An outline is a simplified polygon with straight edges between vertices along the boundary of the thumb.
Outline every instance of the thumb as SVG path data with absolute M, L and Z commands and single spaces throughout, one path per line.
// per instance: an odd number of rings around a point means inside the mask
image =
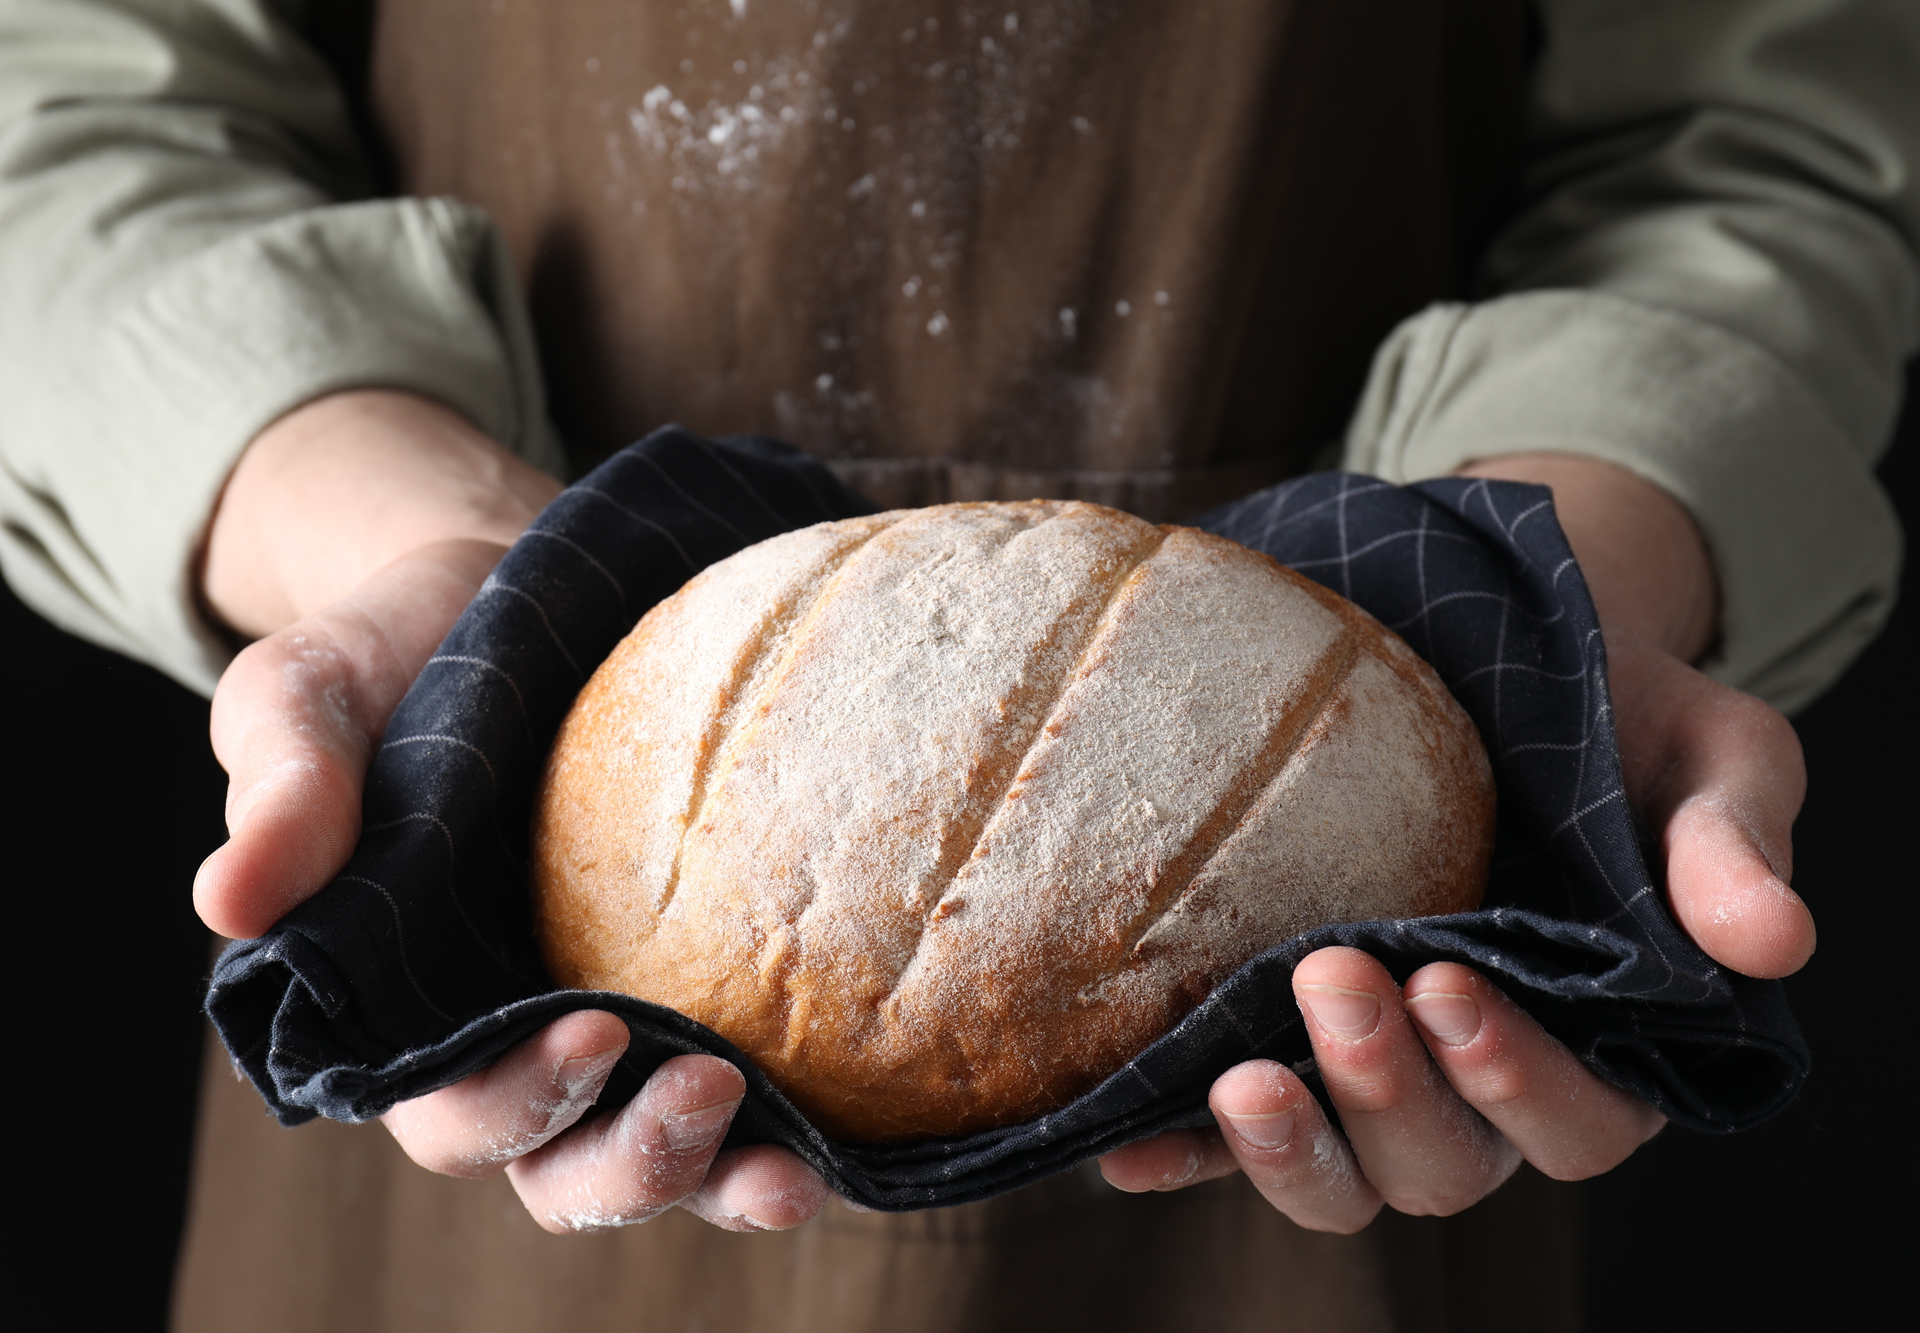
M 1670 903 L 1680 924 L 1711 957 L 1743 974 L 1759 977 L 1784 977 L 1804 967 L 1816 947 L 1815 927 L 1807 904 L 1788 886 L 1786 857 L 1780 858 L 1779 872 L 1766 848 L 1783 842 L 1768 825 L 1767 812 L 1745 808 L 1720 788 L 1687 798 L 1672 814 L 1664 830 Z
M 227 803 L 228 841 L 202 864 L 193 889 L 196 910 L 211 929 L 230 938 L 254 938 L 326 884 L 348 860 L 360 832 L 360 799 L 366 771 L 393 709 L 505 550 L 495 543 L 454 540 L 417 549 L 379 570 L 346 597 L 252 645 L 229 666 L 216 691 L 211 714 L 212 747 L 230 777 Z
M 1817 943 L 1811 912 L 1788 885 L 1792 874 L 1791 829 L 1805 794 L 1805 767 L 1798 739 L 1787 719 L 1759 699 L 1717 682 L 1642 639 L 1607 626 L 1610 688 L 1628 797 L 1656 830 L 1665 856 L 1669 903 L 1677 921 L 1710 957 L 1735 970 L 1756 977 L 1784 977 L 1804 965 Z

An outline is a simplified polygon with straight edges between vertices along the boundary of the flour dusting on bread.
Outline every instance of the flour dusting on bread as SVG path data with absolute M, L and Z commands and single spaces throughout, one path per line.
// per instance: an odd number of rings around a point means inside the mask
M 1251 957 L 1313 924 L 1464 909 L 1478 901 L 1491 842 L 1492 778 L 1472 725 L 1417 656 L 1363 613 L 1256 552 L 1192 529 L 1158 528 L 1098 505 L 1040 501 L 943 506 L 828 524 L 774 538 L 714 566 L 648 614 L 584 689 L 556 744 L 536 813 L 534 890 L 544 952 L 562 984 L 627 991 L 678 1008 L 735 1042 L 829 1134 L 900 1141 L 1015 1122 L 1068 1101 L 1130 1058 Z

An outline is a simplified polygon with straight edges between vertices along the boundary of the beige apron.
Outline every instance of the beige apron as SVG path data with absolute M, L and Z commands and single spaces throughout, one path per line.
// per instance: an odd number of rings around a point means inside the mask
M 1511 182 L 1525 28 L 1518 4 L 1478 0 L 1191 0 L 971 4 L 931 0 L 382 0 L 372 32 L 370 106 L 406 192 L 455 194 L 489 207 L 507 235 L 534 310 L 556 421 L 581 467 L 659 424 L 777 434 L 829 460 L 852 484 L 888 505 L 1037 495 L 1105 501 L 1156 519 L 1185 516 L 1297 471 L 1340 430 L 1378 341 L 1405 314 L 1452 293 Z M 899 1217 L 830 1208 L 810 1226 L 779 1236 L 729 1236 L 680 1213 L 614 1234 L 560 1239 L 538 1231 L 504 1184 L 437 1179 L 410 1166 L 379 1127 L 276 1128 L 216 1054 L 210 1064 L 176 1317 L 180 1330 L 579 1329 L 932 1330 L 1100 1328 L 1554 1330 L 1577 1324 L 1576 1196 L 1531 1174 L 1449 1222 L 1387 1217 L 1356 1238 L 1300 1232 L 1236 1178 L 1169 1195 L 1123 1196 L 1089 1168 L 983 1205 Z

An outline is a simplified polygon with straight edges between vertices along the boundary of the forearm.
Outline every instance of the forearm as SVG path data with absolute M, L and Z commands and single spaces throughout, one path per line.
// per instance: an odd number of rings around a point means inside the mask
M 1545 40 L 1532 85 L 1527 204 L 1494 244 L 1482 271 L 1488 295 L 1565 289 L 1603 293 L 1717 327 L 1768 355 L 1811 392 L 1853 453 L 1869 465 L 1884 449 L 1898 407 L 1901 363 L 1920 343 L 1920 82 L 1909 76 L 1920 59 L 1920 11 L 1905 0 L 1837 0 L 1814 6 L 1791 0 L 1539 0 Z
M 1557 517 L 1579 564 L 1603 626 L 1625 630 L 1684 662 L 1697 662 L 1712 644 L 1717 622 L 1717 581 L 1707 546 L 1686 509 L 1664 491 L 1632 473 L 1607 462 L 1571 454 L 1528 453 L 1470 462 L 1459 469 L 1461 475 L 1535 483 L 1552 488 Z
M 341 202 L 365 191 L 345 111 L 324 68 L 262 0 L 160 6 L 135 0 L 11 0 L 0 25 L 0 518 L 0 553 L 9 581 L 49 617 L 209 691 L 230 651 L 197 604 L 193 563 L 224 480 L 254 436 L 301 404 L 341 389 L 383 385 L 451 405 L 507 447 L 554 471 L 563 465 L 545 416 L 531 336 L 499 238 L 476 210 L 443 199 Z
M 1793 708 L 1821 690 L 1879 628 L 1896 592 L 1899 526 L 1871 471 L 1896 401 L 1900 367 L 1920 328 L 1914 241 L 1920 108 L 1911 89 L 1877 77 L 1889 50 L 1920 44 L 1920 23 L 1896 5 L 1678 6 L 1631 0 L 1544 4 L 1550 37 L 1535 90 L 1534 200 L 1492 252 L 1485 303 L 1432 308 L 1404 324 L 1384 346 L 1347 440 L 1345 465 L 1402 482 L 1452 473 L 1477 460 L 1545 452 L 1611 462 L 1674 497 L 1697 526 L 1718 573 L 1719 632 L 1704 666 L 1719 678 Z
M 462 416 L 437 403 L 407 394 L 363 390 L 332 395 L 308 403 L 272 424 L 255 439 L 234 469 L 208 530 L 202 586 L 207 603 L 224 623 L 252 638 L 270 634 L 336 601 L 381 568 L 409 551 L 440 541 L 470 539 L 506 547 L 560 489 L 559 481 L 504 449 Z

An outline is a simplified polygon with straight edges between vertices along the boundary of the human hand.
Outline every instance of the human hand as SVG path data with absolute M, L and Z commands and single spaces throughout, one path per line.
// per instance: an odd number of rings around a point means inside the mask
M 1718 591 L 1710 554 L 1686 510 L 1658 488 L 1610 464 L 1571 456 L 1533 453 L 1473 464 L 1463 474 L 1551 485 L 1559 519 L 1580 564 L 1598 613 L 1608 656 L 1610 698 L 1627 797 L 1658 837 L 1665 862 L 1668 905 L 1679 924 L 1714 960 L 1751 977 L 1783 978 L 1805 965 L 1817 942 L 1811 913 L 1791 888 L 1791 828 L 1806 792 L 1805 768 L 1797 736 L 1787 720 L 1763 701 L 1715 681 L 1694 668 L 1714 639 Z
M 1476 972 L 1455 964 L 1431 964 L 1398 986 L 1378 963 L 1356 950 L 1329 948 L 1304 959 L 1293 980 L 1320 1073 L 1340 1121 L 1333 1126 L 1296 1075 L 1273 1062 L 1251 1061 L 1227 1072 L 1211 1090 L 1217 1128 L 1163 1135 L 1103 1157 L 1103 1172 L 1123 1190 L 1172 1189 L 1242 1169 L 1275 1206 L 1310 1229 L 1348 1232 L 1366 1225 L 1381 1207 L 1442 1216 L 1468 1206 L 1502 1183 L 1523 1158 L 1556 1179 L 1579 1179 L 1611 1169 L 1664 1123 L 1654 1109 L 1599 1079 Z M 1662 491 L 1611 465 L 1569 456 L 1523 455 L 1470 466 L 1464 473 L 1547 484 L 1592 592 L 1608 650 L 1610 693 L 1628 797 L 1660 838 L 1672 914 L 1710 957 L 1749 976 L 1784 976 L 1803 965 L 1815 945 L 1811 915 L 1790 888 L 1790 829 L 1806 786 L 1797 739 L 1786 721 L 1760 701 L 1714 682 L 1689 666 L 1711 643 L 1716 593 L 1710 557 L 1688 514 Z
M 1297 1074 L 1274 1061 L 1248 1061 L 1226 1072 L 1210 1091 L 1215 1129 L 1169 1132 L 1104 1156 L 1101 1169 L 1112 1184 L 1129 1191 L 1176 1189 L 1240 1170 L 1276 1208 L 1307 1229 L 1351 1233 L 1366 1226 L 1383 1206 L 1417 1215 L 1448 1215 L 1470 1206 L 1505 1181 L 1524 1158 L 1555 1179 L 1581 1179 L 1614 1167 L 1665 1123 L 1655 1109 L 1598 1078 L 1485 979 L 1458 963 L 1429 964 L 1399 987 L 1381 964 L 1359 950 L 1329 947 L 1304 958 L 1292 979 L 1319 1070 L 1339 1119 L 1331 1122 Z
M 413 680 L 515 537 L 560 488 L 443 406 L 395 393 L 350 393 L 322 399 L 284 418 L 255 440 L 230 479 L 208 535 L 203 590 L 214 613 L 256 641 L 234 660 L 215 693 L 211 727 L 215 753 L 229 773 L 228 842 L 202 865 L 193 893 L 206 924 L 231 938 L 253 938 L 322 888 L 346 863 L 358 838 L 363 779 L 391 714 Z M 785 1150 L 757 1147 L 715 1154 L 745 1087 L 737 1069 L 711 1056 L 669 1060 L 625 1110 L 580 1123 L 627 1043 L 626 1028 L 614 1015 L 589 1010 L 555 1022 L 467 1081 L 394 1108 L 385 1121 L 409 1156 L 432 1170 L 471 1177 L 505 1170 L 537 1220 L 552 1231 L 589 1229 L 643 1219 L 676 1202 L 733 1230 L 793 1226 L 819 1210 L 826 1191 L 816 1174 Z
M 489 1176 L 503 1169 L 530 1213 L 549 1232 L 595 1231 L 641 1222 L 678 1205 L 729 1231 L 781 1230 L 808 1221 L 824 1204 L 827 1191 L 819 1176 L 787 1150 L 767 1145 L 717 1151 L 745 1092 L 745 1081 L 734 1065 L 711 1055 L 684 1055 L 665 1062 L 627 1106 L 579 1124 L 628 1044 L 627 1028 L 614 1014 L 586 1010 L 561 1019 L 464 1082 L 395 1107 L 383 1120 L 413 1161 L 439 1173 L 467 1177 Z

